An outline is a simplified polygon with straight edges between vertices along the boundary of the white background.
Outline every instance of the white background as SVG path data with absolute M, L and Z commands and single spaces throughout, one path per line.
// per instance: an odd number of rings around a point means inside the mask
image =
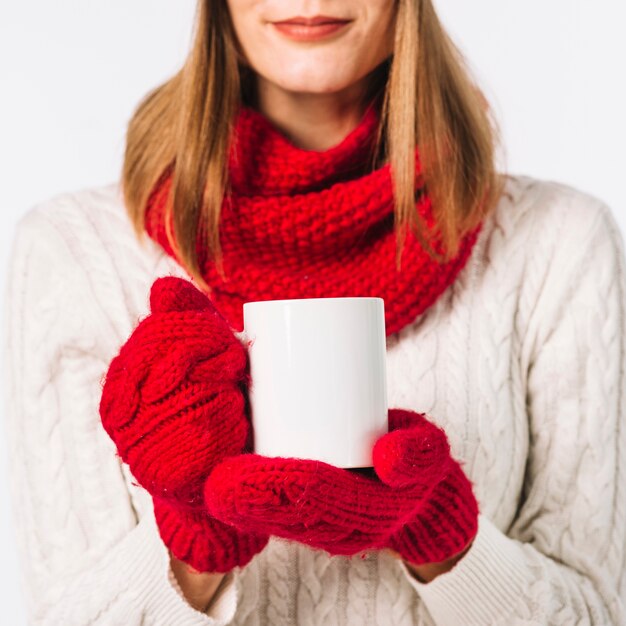
M 0 5 L 0 164 L 1 268 L 0 287 L 4 293 L 7 258 L 15 220 L 32 205 L 59 193 L 114 181 L 120 172 L 126 122 L 141 96 L 177 70 L 189 45 L 195 4 L 194 0 L 58 0 L 54 2 L 23 0 Z M 626 227 L 626 205 L 624 144 L 626 140 L 626 92 L 624 81 L 626 3 L 613 0 L 471 0 L 437 0 L 437 6 L 451 34 L 468 57 L 478 81 L 495 108 L 503 132 L 506 156 L 501 165 L 512 172 L 563 181 L 592 193 L 610 203 L 623 231 Z M 15 626 L 25 624 L 9 508 L 4 429 L 0 430 L 0 623 Z M 320 12 L 332 12 L 333 0 L 320 3 Z

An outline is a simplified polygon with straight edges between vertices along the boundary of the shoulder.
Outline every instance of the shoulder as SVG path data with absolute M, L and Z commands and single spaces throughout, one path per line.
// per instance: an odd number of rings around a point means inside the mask
M 504 304 L 510 300 L 515 303 L 515 321 L 524 334 L 534 316 L 538 315 L 538 305 L 543 302 L 553 308 L 570 298 L 571 290 L 586 277 L 596 280 L 614 280 L 622 274 L 624 251 L 622 236 L 612 210 L 600 198 L 579 189 L 559 182 L 518 175 L 506 176 L 501 197 L 491 214 L 486 218 L 466 273 L 466 287 L 480 303 L 488 303 L 493 311 L 502 311 Z M 552 314 L 547 315 L 545 306 L 542 314 L 545 319 L 552 319 Z
M 572 186 L 560 182 L 521 175 L 506 175 L 502 195 L 492 215 L 493 226 L 499 228 L 512 235 L 514 231 L 544 229 L 551 227 L 559 228 L 551 234 L 563 237 L 579 235 L 589 231 L 598 220 L 602 220 L 611 211 L 604 201 L 594 195 Z
M 594 247 L 606 245 L 621 253 L 622 237 L 612 209 L 599 197 L 572 186 L 559 182 L 520 175 L 507 175 L 505 179 L 502 194 L 495 208 L 485 221 L 481 237 L 484 252 L 492 263 L 509 263 L 508 259 L 514 256 L 523 265 L 545 266 L 554 262 L 567 264 L 581 257 Z
M 56 298 L 63 294 L 73 294 L 73 300 L 82 302 L 81 307 L 96 311 L 97 315 L 109 322 L 108 327 L 119 339 L 126 336 L 139 318 L 148 312 L 150 286 L 158 276 L 172 274 L 185 277 L 185 272 L 160 246 L 146 235 L 140 240 L 135 233 L 126 210 L 119 183 L 114 183 L 58 194 L 33 206 L 23 214 L 16 224 L 11 264 L 13 273 L 20 282 L 28 281 L 30 289 L 38 293 L 51 292 L 50 283 L 59 284 L 54 293 Z
M 564 307 L 576 301 L 578 311 L 590 306 L 599 306 L 612 295 L 621 296 L 622 287 L 615 289 L 625 279 L 623 237 L 612 209 L 601 199 L 592 194 L 562 183 L 523 176 L 513 176 L 507 178 L 500 202 L 486 223 L 481 253 L 477 261 L 489 286 L 497 285 L 498 294 L 505 298 L 513 293 L 517 303 L 517 323 L 527 337 L 541 345 L 541 340 L 563 317 Z
M 74 191 L 61 193 L 44 200 L 31 207 L 17 222 L 16 231 L 18 238 L 22 233 L 41 236 L 45 231 L 53 238 L 59 239 L 74 253 L 77 261 L 92 262 L 97 254 L 114 253 L 118 254 L 125 249 L 130 250 L 139 245 L 125 208 L 119 183 L 115 182 L 100 186 L 80 189 Z M 146 253 L 157 253 L 157 245 L 142 245 Z
M 145 233 L 139 238 L 134 229 L 127 211 L 119 182 L 114 182 L 103 185 L 85 188 L 58 194 L 31 207 L 20 217 L 16 225 L 15 240 L 17 246 L 24 240 L 34 245 L 52 247 L 61 255 L 61 248 L 72 262 L 94 277 L 98 277 L 105 282 L 113 273 L 120 282 L 132 282 L 134 277 L 171 272 L 180 274 L 182 270 L 175 261 L 168 256 L 160 246 Z

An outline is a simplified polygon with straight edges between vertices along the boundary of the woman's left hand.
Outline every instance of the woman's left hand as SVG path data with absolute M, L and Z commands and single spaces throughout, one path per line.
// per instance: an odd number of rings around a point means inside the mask
M 477 531 L 478 508 L 470 483 L 457 461 L 452 458 L 445 433 L 422 414 L 400 409 L 389 409 L 389 431 L 376 442 L 373 451 L 374 475 L 339 468 L 320 461 L 285 458 L 270 458 L 255 454 L 244 454 L 226 458 L 213 469 L 205 484 L 205 502 L 211 515 L 242 530 L 285 538 L 324 550 L 333 555 L 351 555 L 365 550 L 389 548 L 410 563 L 419 564 L 444 561 L 459 553 L 471 542 Z

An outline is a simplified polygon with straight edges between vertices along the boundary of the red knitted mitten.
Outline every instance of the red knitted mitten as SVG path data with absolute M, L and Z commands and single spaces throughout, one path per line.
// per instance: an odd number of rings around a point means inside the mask
M 167 501 L 154 496 L 153 501 L 155 517 L 162 541 L 178 559 L 187 563 L 199 571 L 210 572 L 226 572 L 237 566 L 243 566 L 267 544 L 267 537 L 260 535 L 243 532 L 212 517 L 204 509 L 191 511 L 182 511 L 170 505 Z
M 429 421 L 423 414 L 392 408 L 389 412 L 390 431 L 378 440 L 373 451 L 375 477 L 339 468 L 320 461 L 265 457 L 254 454 L 237 455 L 224 460 L 214 468 L 205 484 L 205 502 L 211 514 L 220 520 L 251 532 L 275 535 L 322 549 L 331 554 L 351 555 L 363 550 L 391 548 L 406 560 L 416 564 L 446 560 L 466 547 L 477 532 L 478 507 L 470 483 L 455 460 L 450 455 L 449 445 L 444 431 Z
M 474 537 L 477 531 L 478 506 L 474 498 L 467 498 L 472 492 L 471 484 L 458 463 L 454 462 L 449 474 L 433 491 L 429 499 L 414 518 L 389 538 L 388 547 L 397 552 L 407 561 L 417 564 L 441 562 L 463 551 Z M 436 541 L 431 534 L 433 527 L 438 529 Z
M 116 445 L 120 458 L 128 464 L 134 477 L 154 498 L 155 514 L 162 538 L 176 557 L 187 562 L 200 571 L 225 571 L 244 564 L 267 543 L 267 537 L 241 533 L 209 518 L 203 505 L 203 484 L 211 469 L 224 458 L 244 451 L 249 442 L 250 428 L 246 413 L 245 389 L 249 379 L 246 349 L 208 298 L 189 281 L 170 276 L 157 279 L 152 286 L 150 297 L 151 313 L 141 321 L 110 364 L 103 384 L 100 411 L 103 426 Z

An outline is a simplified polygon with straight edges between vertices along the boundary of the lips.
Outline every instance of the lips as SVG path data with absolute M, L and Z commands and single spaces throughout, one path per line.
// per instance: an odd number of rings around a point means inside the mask
M 308 18 L 299 16 L 280 21 L 272 22 L 275 24 L 290 24 L 308 26 L 314 26 L 324 24 L 345 23 L 351 20 L 336 17 L 319 15 L 321 16 L 310 17 Z
M 325 39 L 335 35 L 344 32 L 348 25 L 353 20 L 349 20 L 328 16 L 317 16 L 310 18 L 298 16 L 285 20 L 272 23 L 273 28 L 283 36 L 295 41 L 304 42 L 312 42 Z

